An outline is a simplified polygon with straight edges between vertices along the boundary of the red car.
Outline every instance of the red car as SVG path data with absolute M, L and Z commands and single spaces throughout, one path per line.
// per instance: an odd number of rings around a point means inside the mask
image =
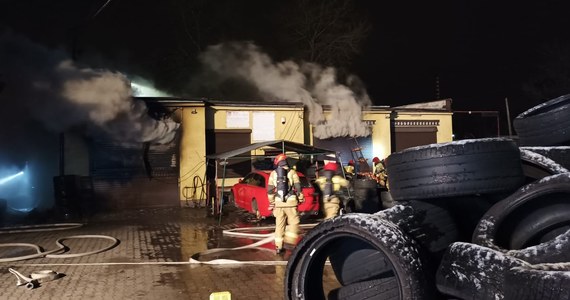
M 263 217 L 272 216 L 272 212 L 268 210 L 269 204 L 267 193 L 267 182 L 271 171 L 254 171 L 247 175 L 231 188 L 231 193 L 230 197 L 234 200 L 236 206 L 244 209 L 256 215 L 258 218 Z M 306 177 L 302 173 L 297 172 L 299 176 L 305 201 L 297 206 L 300 214 L 306 214 L 317 215 L 320 209 L 318 193 Z

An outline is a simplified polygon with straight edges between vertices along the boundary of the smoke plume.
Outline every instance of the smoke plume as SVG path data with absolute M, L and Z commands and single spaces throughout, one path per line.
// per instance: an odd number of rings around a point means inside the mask
M 365 90 L 356 88 L 357 79 L 353 77 L 347 81 L 355 87 L 338 83 L 335 69 L 329 67 L 325 68 L 313 63 L 303 63 L 299 64 L 292 61 L 275 62 L 252 43 L 225 43 L 209 47 L 205 52 L 200 55 L 200 60 L 206 70 L 199 84 L 219 84 L 227 79 L 242 80 L 254 86 L 263 101 L 302 102 L 308 109 L 310 123 L 315 126 L 314 136 L 321 139 L 349 136 L 353 137 L 366 136 L 370 134 L 370 129 L 362 120 L 362 108 L 372 104 Z M 330 116 L 326 121 L 323 112 L 323 106 L 329 107 L 331 112 Z
M 20 112 L 22 117 L 29 115 L 40 122 L 48 129 L 55 132 L 60 132 L 72 129 L 82 128 L 93 134 L 104 134 L 117 141 L 167 143 L 173 139 L 178 125 L 170 119 L 158 121 L 148 116 L 146 106 L 142 101 L 133 101 L 131 87 L 125 75 L 117 72 L 79 67 L 68 57 L 64 51 L 54 50 L 35 44 L 23 37 L 5 32 L 0 37 L 0 80 L 3 86 L 0 96 L 5 110 Z

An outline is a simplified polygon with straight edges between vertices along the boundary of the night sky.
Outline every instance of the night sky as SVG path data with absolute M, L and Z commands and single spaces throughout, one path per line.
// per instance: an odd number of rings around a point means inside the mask
M 439 98 L 452 98 L 455 110 L 497 110 L 505 114 L 505 97 L 509 98 L 511 117 L 537 104 L 570 91 L 570 39 L 567 1 L 495 1 L 485 0 L 453 1 L 395 1 L 355 0 L 350 19 L 366 20 L 370 26 L 365 38 L 358 45 L 360 52 L 333 66 L 362 78 L 373 104 L 393 106 L 437 99 L 436 83 L 439 78 Z M 303 57 L 299 46 L 286 37 L 289 23 L 304 12 L 287 3 L 304 1 L 267 1 L 255 0 L 239 1 L 223 0 L 209 1 L 89 0 L 81 1 L 1 0 L 0 29 L 9 29 L 50 47 L 62 47 L 71 52 L 78 61 L 94 67 L 111 68 L 152 79 L 160 88 L 180 96 L 212 97 L 206 94 L 192 94 L 185 87 L 197 68 L 195 62 L 197 54 L 207 46 L 226 41 L 245 40 L 252 41 L 277 61 Z M 181 24 L 200 24 L 198 41 L 190 41 Z

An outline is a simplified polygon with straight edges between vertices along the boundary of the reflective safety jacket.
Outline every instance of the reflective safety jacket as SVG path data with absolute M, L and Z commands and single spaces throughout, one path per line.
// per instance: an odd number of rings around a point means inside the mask
M 342 177 L 338 175 L 333 175 L 328 181 L 326 173 L 331 171 L 324 171 L 325 174 L 316 179 L 316 182 L 323 193 L 323 201 L 327 201 L 334 196 L 338 196 L 339 192 L 341 188 L 349 186 L 349 181 Z M 332 185 L 332 193 L 330 190 L 327 185 Z
M 287 191 L 283 193 L 283 197 L 282 198 L 276 187 L 284 185 L 278 183 L 278 174 L 277 170 L 273 170 L 270 175 L 268 181 L 267 190 L 269 202 L 277 207 L 289 207 L 298 205 L 298 195 L 302 193 L 302 189 L 299 177 L 296 170 L 290 169 L 287 170 Z

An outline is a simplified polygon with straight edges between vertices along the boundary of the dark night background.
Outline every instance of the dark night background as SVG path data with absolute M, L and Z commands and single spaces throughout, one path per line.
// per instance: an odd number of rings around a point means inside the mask
M 452 97 L 454 110 L 498 110 L 502 121 L 506 120 L 505 97 L 509 99 L 511 117 L 543 101 L 569 92 L 570 43 L 566 1 L 492 1 L 488 0 L 450 1 L 383 1 L 367 0 L 295 1 L 167 0 L 162 1 L 134 0 L 88 0 L 82 1 L 2 0 L 0 10 L 0 28 L 24 35 L 36 42 L 52 47 L 61 47 L 72 53 L 76 61 L 94 67 L 108 68 L 139 75 L 154 81 L 157 87 L 177 96 L 208 97 L 222 97 L 216 94 L 199 94 L 187 87 L 198 67 L 196 56 L 208 46 L 226 41 L 251 40 L 276 61 L 291 59 L 309 61 L 338 68 L 340 74 L 354 74 L 362 79 L 374 104 L 393 106 Z M 329 36 L 324 36 L 321 43 L 308 44 L 305 34 L 322 22 L 334 20 Z M 358 36 L 349 36 L 347 44 L 327 44 L 327 38 L 342 36 L 348 29 L 363 26 Z M 328 3 L 342 12 L 333 18 L 321 17 L 320 3 Z

